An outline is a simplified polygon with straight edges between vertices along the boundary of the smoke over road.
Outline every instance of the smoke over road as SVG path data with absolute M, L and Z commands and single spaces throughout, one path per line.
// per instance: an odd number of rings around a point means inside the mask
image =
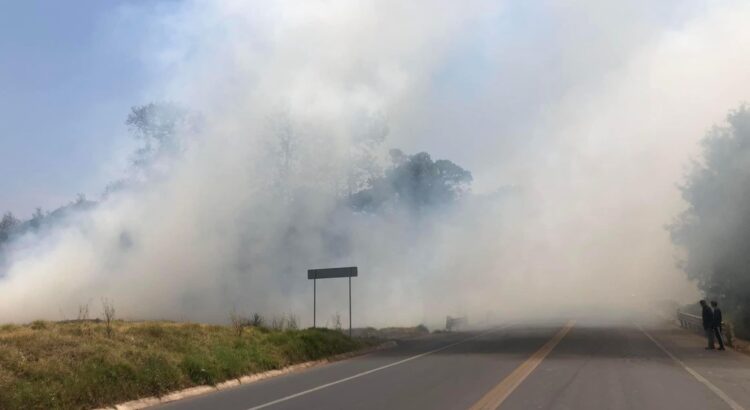
M 490 311 L 510 316 L 587 307 L 637 308 L 662 299 L 692 298 L 697 293 L 675 266 L 675 253 L 665 227 L 683 206 L 676 186 L 704 131 L 750 94 L 750 6 L 742 2 L 615 2 L 581 1 L 563 7 L 537 2 L 426 2 L 352 1 L 297 2 L 187 1 L 163 7 L 129 5 L 117 14 L 125 26 L 137 24 L 146 33 L 136 36 L 138 55 L 151 70 L 153 81 L 144 93 L 147 100 L 170 100 L 201 114 L 200 127 L 179 133 L 180 150 L 158 158 L 150 169 L 128 174 L 136 183 L 112 193 L 93 210 L 77 214 L 55 229 L 19 238 L 11 245 L 0 283 L 0 322 L 14 322 L 73 315 L 77 305 L 108 296 L 125 317 L 224 321 L 232 308 L 269 314 L 294 312 L 310 325 L 311 284 L 305 280 L 306 268 L 358 264 L 361 277 L 354 279 L 355 325 L 436 323 L 450 313 L 482 318 Z M 361 173 L 386 168 L 389 147 L 448 159 L 473 172 L 472 191 L 450 206 L 413 211 L 396 207 L 373 213 L 351 211 L 341 200 L 362 185 Z M 343 284 L 331 282 L 320 288 L 321 317 L 347 309 Z

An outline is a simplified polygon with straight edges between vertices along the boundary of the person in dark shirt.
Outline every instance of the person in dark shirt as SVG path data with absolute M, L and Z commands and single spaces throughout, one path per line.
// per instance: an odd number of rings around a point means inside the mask
M 715 349 L 714 338 L 714 331 L 713 327 L 714 321 L 713 316 L 713 312 L 704 299 L 699 301 L 700 305 L 702 309 L 702 325 L 708 341 L 708 345 L 706 348 L 707 350 L 711 350 Z
M 712 308 L 713 314 L 713 331 L 717 340 L 719 344 L 719 350 L 725 350 L 725 349 L 722 337 L 722 323 L 723 319 L 722 317 L 722 313 L 716 301 L 711 301 L 710 304 Z

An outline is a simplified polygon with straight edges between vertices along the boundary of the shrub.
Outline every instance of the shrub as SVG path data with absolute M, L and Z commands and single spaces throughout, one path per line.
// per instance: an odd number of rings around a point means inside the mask
M 265 319 L 258 313 L 254 313 L 251 319 L 250 324 L 252 326 L 257 328 L 261 328 L 265 327 Z
M 296 315 L 290 313 L 287 322 L 287 329 L 290 330 L 298 330 L 299 326 L 298 323 L 298 319 Z
M 31 329 L 36 330 L 40 330 L 47 329 L 48 327 L 47 323 L 45 321 L 39 320 L 37 320 L 31 323 Z
M 103 314 L 105 326 L 105 330 L 108 337 L 112 338 L 113 330 L 112 323 L 115 318 L 115 310 L 114 306 L 112 302 L 105 298 L 106 299 L 102 299 Z

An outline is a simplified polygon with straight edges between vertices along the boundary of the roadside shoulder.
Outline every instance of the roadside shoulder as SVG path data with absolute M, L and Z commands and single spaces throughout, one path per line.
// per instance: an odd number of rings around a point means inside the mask
M 397 346 L 397 341 L 390 340 L 375 346 L 366 348 L 351 352 L 339 354 L 328 358 L 300 363 L 282 368 L 259 373 L 252 374 L 229 380 L 219 383 L 214 386 L 205 385 L 201 386 L 197 386 L 173 392 L 160 397 L 149 397 L 126 402 L 109 407 L 102 408 L 97 410 L 111 409 L 124 410 L 133 410 L 146 408 L 160 404 L 164 404 L 209 393 L 220 391 L 255 382 L 292 373 L 338 361 L 361 356 Z
M 649 333 L 671 354 L 684 364 L 724 392 L 735 401 L 746 407 L 750 406 L 750 357 L 742 353 L 729 349 L 725 351 L 705 350 L 705 339 L 696 334 L 677 328 L 666 328 L 664 329 L 649 329 Z

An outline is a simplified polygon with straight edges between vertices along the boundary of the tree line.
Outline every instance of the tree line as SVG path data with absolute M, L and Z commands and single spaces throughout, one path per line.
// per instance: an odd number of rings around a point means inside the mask
M 685 251 L 679 265 L 705 294 L 707 298 L 717 300 L 733 322 L 739 333 L 750 335 L 750 109 L 746 104 L 728 113 L 726 125 L 712 127 L 702 142 L 702 157 L 692 163 L 689 171 L 681 187 L 682 196 L 688 205 L 687 209 L 678 216 L 670 227 L 671 236 L 674 243 Z
M 375 118 L 363 124 L 361 132 L 353 137 L 355 157 L 347 172 L 346 188 L 341 190 L 340 202 L 355 212 L 376 213 L 395 207 L 401 207 L 416 212 L 453 203 L 468 193 L 472 178 L 471 173 L 447 159 L 433 160 L 427 151 L 409 155 L 397 149 L 389 150 L 390 161 L 384 165 L 377 161 L 388 130 L 382 118 Z M 203 120 L 200 114 L 170 102 L 151 103 L 133 106 L 125 121 L 130 135 L 138 143 L 131 155 L 131 164 L 124 177 L 107 185 L 100 200 L 106 200 L 109 195 L 146 182 L 152 177 L 169 172 L 171 162 L 183 152 L 190 138 L 203 128 Z M 90 200 L 80 193 L 75 200 L 50 212 L 37 208 L 29 219 L 21 220 L 10 212 L 4 213 L 0 222 L 0 267 L 6 247 L 14 238 L 52 228 L 74 213 L 92 210 L 99 202 Z M 290 117 L 283 112 L 269 118 L 272 147 L 277 179 L 272 185 L 283 187 L 285 178 L 297 167 L 305 166 L 297 164 L 299 155 L 296 151 L 299 144 L 298 131 Z

